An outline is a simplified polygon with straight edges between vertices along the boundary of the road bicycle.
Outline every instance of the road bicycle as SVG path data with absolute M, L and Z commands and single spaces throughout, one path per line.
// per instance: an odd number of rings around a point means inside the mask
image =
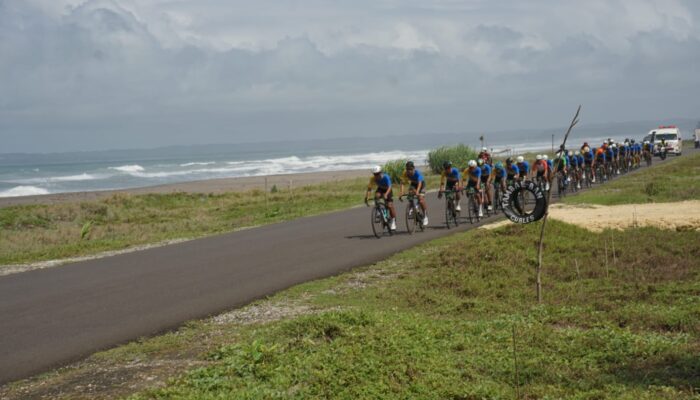
M 394 233 L 391 229 L 391 218 L 389 212 L 389 210 L 383 197 L 375 197 L 374 202 L 374 206 L 371 212 L 371 223 L 373 232 L 375 237 L 381 238 L 386 231 L 390 236 Z M 369 206 L 368 202 L 365 203 Z
M 406 198 L 408 202 L 405 213 L 406 217 L 406 226 L 409 234 L 413 234 L 417 228 L 424 232 L 425 228 L 423 224 L 425 214 L 419 202 L 419 195 L 412 189 L 407 195 L 403 195 L 398 199 Z
M 558 196 L 560 197 L 564 197 L 566 193 L 567 189 L 566 178 L 567 180 L 565 172 L 561 170 L 557 172 L 557 180 Z
M 445 196 L 445 221 L 447 229 L 450 229 L 451 224 L 456 227 L 460 224 L 459 223 L 460 211 L 457 210 L 457 195 L 458 191 L 454 189 L 449 190 L 441 191 Z
M 477 192 L 477 190 L 473 187 L 468 187 L 465 191 L 467 199 L 467 211 L 468 211 L 467 215 L 470 223 L 474 223 L 474 219 L 478 222 L 481 218 L 479 215 L 479 206 L 478 202 L 476 198 L 477 193 L 481 193 L 481 191 Z

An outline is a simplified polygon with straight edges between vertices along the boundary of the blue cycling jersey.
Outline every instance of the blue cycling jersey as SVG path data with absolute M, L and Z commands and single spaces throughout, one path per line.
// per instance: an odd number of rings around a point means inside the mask
M 553 164 L 552 160 L 548 160 L 550 159 L 546 160 L 548 166 L 550 170 L 553 168 Z
M 583 166 L 585 162 L 584 156 L 580 154 L 578 155 L 576 155 L 577 162 L 579 166 Z
M 496 178 L 503 178 L 507 175 L 506 170 L 503 166 L 499 167 L 498 166 L 494 166 L 493 170 L 494 170 Z
M 379 177 L 372 176 L 369 181 L 368 190 L 376 186 L 380 190 L 386 190 L 391 187 L 391 178 L 386 174 L 382 173 Z
M 518 164 L 511 164 L 510 166 L 506 165 L 507 176 L 510 178 L 520 174 L 520 171 L 517 165 Z
M 575 156 L 571 156 L 570 159 L 570 165 L 574 167 L 578 167 L 579 165 L 579 159 Z
M 492 171 L 492 167 L 488 164 L 485 164 L 481 166 L 481 173 L 482 177 L 489 177 Z
M 409 182 L 415 185 L 418 185 L 419 183 L 424 181 L 424 177 L 418 169 L 414 169 L 414 172 L 412 176 L 409 176 L 408 172 L 404 170 L 401 181 L 405 184 Z
M 520 174 L 523 175 L 528 174 L 530 171 L 530 167 L 528 162 L 526 161 L 521 162 L 523 163 L 517 163 L 517 165 L 520 171 Z

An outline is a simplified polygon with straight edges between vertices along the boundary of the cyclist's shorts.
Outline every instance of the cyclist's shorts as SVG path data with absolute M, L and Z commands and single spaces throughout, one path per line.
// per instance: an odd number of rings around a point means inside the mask
M 504 178 L 500 176 L 496 176 L 494 180 L 494 183 L 497 184 L 501 184 L 501 183 L 504 179 Z
M 536 176 L 539 178 L 543 178 L 545 174 L 545 171 L 538 171 Z
M 452 182 L 448 181 L 447 183 L 446 181 L 446 190 L 453 190 L 455 187 L 457 183 L 456 181 Z
M 487 184 L 489 179 L 489 178 L 488 174 L 487 176 L 481 176 L 481 181 L 483 184 Z
M 415 183 L 411 182 L 410 187 L 414 190 L 416 190 L 418 185 L 418 183 Z M 421 188 L 421 190 L 417 193 L 421 194 L 424 194 L 425 192 L 425 183 L 424 183 Z
M 471 188 L 475 188 L 475 190 L 477 186 L 477 182 L 473 181 L 471 180 L 472 179 L 468 180 L 466 187 L 467 189 Z
M 388 202 L 392 202 L 393 200 L 393 191 L 388 194 L 386 201 Z M 375 193 L 380 193 L 378 194 L 384 195 L 387 191 L 388 190 L 381 189 L 377 189 Z

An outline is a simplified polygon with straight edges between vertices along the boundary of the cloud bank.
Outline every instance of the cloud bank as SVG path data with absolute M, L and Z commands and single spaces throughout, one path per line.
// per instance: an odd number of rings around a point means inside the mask
M 0 0 L 0 152 L 70 150 L 323 137 L 388 135 L 545 127 L 563 124 L 577 104 L 584 103 L 586 121 L 595 122 L 688 116 L 696 117 L 700 108 L 700 30 L 698 23 L 700 3 L 693 1 L 620 0 L 577 2 L 545 1 L 529 4 L 513 1 L 302 1 L 251 2 L 214 0 L 185 1 L 163 0 Z

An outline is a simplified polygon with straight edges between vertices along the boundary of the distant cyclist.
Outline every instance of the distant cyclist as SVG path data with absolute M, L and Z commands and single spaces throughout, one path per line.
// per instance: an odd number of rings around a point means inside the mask
M 486 147 L 482 147 L 481 151 L 478 155 L 478 159 L 483 159 L 486 164 L 491 165 L 492 165 L 492 160 L 491 156 Z
M 544 190 L 549 190 L 549 166 L 547 162 L 541 154 L 537 154 L 535 162 L 532 169 L 532 175 L 536 182 L 545 182 Z
M 518 156 L 517 159 L 517 165 L 520 172 L 520 176 L 522 180 L 526 179 L 530 172 L 530 167 L 529 163 L 525 160 L 523 156 Z
M 461 196 L 460 192 L 461 190 L 460 185 L 461 175 L 459 169 L 455 167 L 453 167 L 451 161 L 445 161 L 443 164 L 443 171 L 441 175 L 441 179 L 440 188 L 438 194 L 438 198 L 442 198 L 442 193 L 447 190 L 449 191 L 454 190 L 456 191 L 456 200 L 457 204 L 455 210 L 457 211 L 461 211 L 460 202 Z
M 494 166 L 492 175 L 494 175 L 494 185 L 500 185 L 502 192 L 505 191 L 506 186 L 505 186 L 507 174 L 506 169 L 503 164 L 499 160 Z
M 375 198 L 383 198 L 390 213 L 391 218 L 390 227 L 391 230 L 396 230 L 396 214 L 393 202 L 391 179 L 388 175 L 382 172 L 382 167 L 378 165 L 372 168 L 372 172 L 373 176 L 370 178 L 365 198 L 365 203 L 367 203 L 373 188 L 376 187 Z
M 486 205 L 488 210 L 491 211 L 492 209 L 492 199 L 493 195 L 492 191 L 493 181 L 494 179 L 493 168 L 482 159 L 477 160 L 477 166 L 481 169 L 481 183 L 485 190 L 485 199 L 481 202 Z
M 519 181 L 521 176 L 519 168 L 512 158 L 507 158 L 506 161 L 506 169 L 505 167 L 507 181 Z
M 477 203 L 479 207 L 478 213 L 479 217 L 483 216 L 482 206 L 483 204 L 483 200 L 481 194 L 481 181 L 482 171 L 477 164 L 476 160 L 470 160 L 468 163 L 468 168 L 464 170 L 464 175 L 463 180 L 465 189 L 469 189 L 473 188 L 476 192 L 475 196 Z M 484 161 L 480 159 L 480 161 Z
M 423 221 L 423 226 L 428 226 L 427 205 L 425 201 L 425 183 L 424 178 L 420 171 L 415 168 L 413 161 L 408 161 L 405 166 L 405 169 L 401 177 L 400 193 L 399 198 L 405 194 L 404 189 L 404 185 L 409 185 L 410 189 L 414 191 L 418 197 L 418 200 L 424 216 Z

